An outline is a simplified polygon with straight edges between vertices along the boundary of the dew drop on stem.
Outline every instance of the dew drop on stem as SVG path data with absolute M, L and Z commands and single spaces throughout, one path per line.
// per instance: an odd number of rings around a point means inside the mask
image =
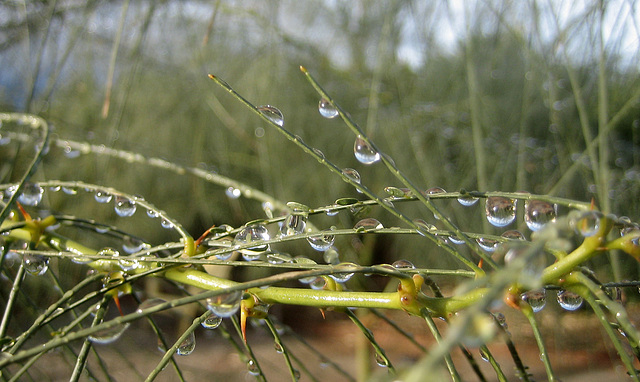
M 257 376 L 260 375 L 260 370 L 258 366 L 254 360 L 249 360 L 247 363 L 247 370 L 249 374 L 253 376 Z
M 192 330 L 187 336 L 180 344 L 176 350 L 176 354 L 186 356 L 186 355 L 190 355 L 195 349 L 196 343 L 195 338 L 195 334 Z
M 100 344 L 109 344 L 114 342 L 120 338 L 123 333 L 127 330 L 131 323 L 122 323 L 116 325 L 112 327 L 97 331 L 88 336 L 89 341 L 93 343 Z
M 500 236 L 502 237 L 511 240 L 525 240 L 525 239 L 524 235 L 520 232 L 516 230 L 508 230 L 510 231 L 506 231 Z
M 319 102 L 318 107 L 319 112 L 321 116 L 325 118 L 330 119 L 337 117 L 339 114 L 338 110 L 327 100 L 322 98 Z
M 485 209 L 487 220 L 493 225 L 497 227 L 504 227 L 510 224 L 515 220 L 516 214 L 516 200 L 499 196 L 491 196 L 486 199 Z
M 589 237 L 595 235 L 599 230 L 601 225 L 602 213 L 598 211 L 587 211 L 580 214 L 575 218 L 571 219 L 570 223 L 573 227 L 576 232 L 581 235 L 585 237 Z
M 415 267 L 413 263 L 408 260 L 404 259 L 401 259 L 396 261 L 391 264 L 392 266 L 393 267 L 397 269 L 415 269 Z
M 357 160 L 361 163 L 368 165 L 372 164 L 380 160 L 380 154 L 376 151 L 367 143 L 363 137 L 359 135 L 356 138 L 354 144 L 354 154 Z
M 231 199 L 238 199 L 241 195 L 242 194 L 240 190 L 240 189 L 232 187 L 228 187 L 225 192 L 226 196 L 230 198 Z
M 359 221 L 355 224 L 353 228 L 357 230 L 364 230 L 383 229 L 384 227 L 377 219 L 373 218 L 366 218 Z
M 560 306 L 564 309 L 568 311 L 574 311 L 580 308 L 583 302 L 582 297 L 575 293 L 567 290 L 560 290 L 557 294 L 557 301 Z
M 214 314 L 220 317 L 224 318 L 233 316 L 239 309 L 242 295 L 242 291 L 237 290 L 215 296 L 207 299 L 207 306 L 210 311 Z
M 283 128 L 284 122 L 284 117 L 281 111 L 277 108 L 273 106 L 268 105 L 257 106 L 257 110 L 268 119 L 275 124 Z
M 354 182 L 360 184 L 361 182 L 361 177 L 358 171 L 352 168 L 344 168 L 341 173 L 350 179 Z
M 312 248 L 317 251 L 323 252 L 328 250 L 335 242 L 335 235 L 328 234 L 324 233 L 320 233 L 320 234 L 307 237 L 307 240 Z
M 26 182 L 22 188 L 22 192 L 18 198 L 18 201 L 24 205 L 31 206 L 37 206 L 41 201 L 44 193 L 44 189 L 36 183 Z
M 524 220 L 530 230 L 535 231 L 539 231 L 546 223 L 553 222 L 556 220 L 557 210 L 557 205 L 541 200 L 527 200 L 525 203 L 525 207 Z
M 499 243 L 498 241 L 493 239 L 481 237 L 476 240 L 478 244 L 484 251 L 489 252 L 493 252 L 496 250 Z
M 114 207 L 116 214 L 122 217 L 129 217 L 133 215 L 136 211 L 136 206 L 135 202 L 125 197 L 119 196 L 115 198 L 115 207 Z
M 108 203 L 112 200 L 112 196 L 110 193 L 103 191 L 96 191 L 94 195 L 95 200 L 99 203 Z
M 219 327 L 223 320 L 223 318 L 211 313 L 200 325 L 206 329 L 215 329 Z
M 36 276 L 40 276 L 45 274 L 48 269 L 49 262 L 49 258 L 41 255 L 25 254 L 23 257 L 23 262 L 25 270 L 30 274 Z
M 289 236 L 296 235 L 300 234 L 304 232 L 306 227 L 306 218 L 304 215 L 294 214 L 289 214 L 285 219 L 280 229 L 280 234 L 283 236 Z
M 337 282 L 343 283 L 348 281 L 355 274 L 353 273 L 334 273 L 329 276 L 331 277 Z M 349 268 L 354 268 L 358 266 L 357 264 L 349 262 L 344 262 L 346 263 L 341 263 L 335 266 L 335 270 L 338 271 L 343 271 L 351 269 Z
M 237 246 L 243 246 L 249 243 L 257 241 L 266 241 L 270 240 L 270 236 L 266 227 L 261 224 L 254 224 L 243 228 L 237 233 L 232 243 Z M 244 260 L 250 261 L 258 259 L 260 254 L 270 249 L 268 244 L 264 244 L 260 245 L 238 250 L 242 253 Z

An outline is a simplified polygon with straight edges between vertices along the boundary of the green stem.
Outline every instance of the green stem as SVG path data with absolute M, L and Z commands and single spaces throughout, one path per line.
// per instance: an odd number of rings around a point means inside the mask
M 540 351 L 540 357 L 545 367 L 545 370 L 549 381 L 552 382 L 557 381 L 552 369 L 548 353 L 544 344 L 543 338 L 537 323 L 535 319 L 534 313 L 531 307 L 527 304 L 521 304 L 521 310 L 524 315 L 527 319 L 533 331 L 534 336 L 537 344 Z

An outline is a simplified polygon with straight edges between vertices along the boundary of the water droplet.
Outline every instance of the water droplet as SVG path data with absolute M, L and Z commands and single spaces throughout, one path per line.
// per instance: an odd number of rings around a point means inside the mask
M 356 183 L 359 184 L 361 183 L 361 177 L 358 171 L 352 168 L 344 168 L 341 173 Z M 349 198 L 342 198 L 345 199 L 351 199 Z M 335 202 L 339 204 L 337 201 Z
M 233 241 L 234 246 L 235 245 L 243 246 L 249 243 L 257 241 L 266 241 L 270 240 L 270 236 L 266 227 L 261 224 L 253 224 L 255 225 L 250 225 L 243 228 L 237 233 Z M 261 253 L 269 250 L 269 244 L 263 244 L 258 246 L 240 249 L 244 259 L 247 261 L 252 261 L 258 259 Z
M 365 218 L 356 223 L 353 228 L 356 230 L 367 230 L 380 229 L 384 228 L 382 224 L 376 219 L 372 218 Z
M 511 240 L 525 240 L 525 239 L 524 235 L 520 232 L 516 230 L 508 230 L 510 231 L 506 231 L 500 236 L 502 237 Z
M 276 342 L 275 344 L 274 342 L 274 347 L 275 351 L 279 354 L 281 354 L 285 351 L 284 350 L 282 346 L 282 345 Z
M 454 244 L 459 245 L 465 244 L 465 241 L 457 236 L 456 236 L 454 232 L 452 232 L 448 237 L 449 241 Z
M 174 227 L 173 223 L 169 220 L 165 219 L 162 219 L 161 222 L 161 226 L 166 229 L 172 229 Z
M 77 188 L 73 187 L 61 187 L 62 191 L 66 194 L 71 195 L 76 195 L 78 192 Z
M 435 225 L 426 222 L 425 220 L 421 219 L 417 219 L 413 220 L 413 222 L 417 227 L 417 231 L 420 235 L 424 236 L 429 232 L 436 230 L 436 229 Z
M 335 273 L 330 275 L 334 280 L 338 282 L 343 283 L 349 280 L 354 274 L 355 273 Z M 334 268 L 337 272 L 338 270 L 342 271 L 346 270 L 350 270 L 350 268 L 353 268 L 358 266 L 357 264 L 349 262 L 344 262 L 346 263 L 340 263 Z
M 28 182 L 23 185 L 22 192 L 18 198 L 18 201 L 24 205 L 31 206 L 37 206 L 41 202 L 44 191 L 44 189 L 37 184 Z
M 225 192 L 226 196 L 230 198 L 231 199 L 237 199 L 242 195 L 241 190 L 234 187 L 228 187 Z
M 224 318 L 233 316 L 239 309 L 242 295 L 242 291 L 239 290 L 221 294 L 207 299 L 207 306 L 210 311 L 214 314 L 220 317 Z
M 168 302 L 166 300 L 159 298 L 151 298 L 153 299 L 148 299 L 141 303 L 136 311 L 138 313 L 142 313 L 143 310 Z
M 229 251 L 213 254 L 214 252 L 218 251 L 218 248 L 211 248 L 206 251 L 204 255 L 206 257 L 215 256 L 216 259 L 223 261 L 230 259 L 234 252 L 230 251 Z
M 70 159 L 73 159 L 78 157 L 81 155 L 81 151 L 76 149 L 73 149 L 68 142 L 63 149 L 64 155 L 66 157 Z
M 408 198 L 413 196 L 410 190 L 406 188 L 400 188 L 389 186 L 384 188 L 384 191 L 391 196 L 395 198 Z
M 564 309 L 568 311 L 574 311 L 580 308 L 584 300 L 578 294 L 565 290 L 559 290 L 557 296 L 557 300 L 559 305 Z
M 327 282 L 325 278 L 323 277 L 316 277 L 314 280 L 309 283 L 311 289 L 317 290 L 321 290 L 325 288 Z
M 329 247 L 323 254 L 323 259 L 327 264 L 336 265 L 340 263 L 339 253 L 335 247 Z
M 48 270 L 49 258 L 45 256 L 29 254 L 24 254 L 23 259 L 24 269 L 30 274 L 35 276 L 39 276 L 44 274 Z
M 272 219 L 274 215 L 273 216 L 273 211 L 274 209 L 272 203 L 268 201 L 266 201 L 262 203 L 261 206 L 265 214 L 268 219 Z
M 111 201 L 112 200 L 112 196 L 110 193 L 103 191 L 96 191 L 94 195 L 95 200 L 100 203 L 107 203 Z
M 424 192 L 428 195 L 433 195 L 437 194 L 446 193 L 446 192 L 443 188 L 439 187 L 433 187 L 428 189 Z
M 516 214 L 516 200 L 498 196 L 487 197 L 485 207 L 487 220 L 493 225 L 497 227 L 504 227 L 510 224 L 515 220 Z
M 196 344 L 195 335 L 193 331 L 188 334 L 188 335 L 180 344 L 176 350 L 176 354 L 184 356 L 189 355 L 194 351 Z
M 319 113 L 320 113 L 322 117 L 330 119 L 337 117 L 339 114 L 338 110 L 327 100 L 322 98 L 319 102 L 318 107 Z
M 223 320 L 222 317 L 220 317 L 212 313 L 201 323 L 201 326 L 205 328 L 206 329 L 215 329 L 219 327 Z
M 127 330 L 131 323 L 122 323 L 116 325 L 112 327 L 97 331 L 92 334 L 88 336 L 89 341 L 98 344 L 109 344 L 114 342 Z
M 254 360 L 249 360 L 247 363 L 247 369 L 249 374 L 253 376 L 257 376 L 260 375 L 260 370 L 257 364 Z
M 480 247 L 481 248 L 485 251 L 490 252 L 494 252 L 496 249 L 499 243 L 497 240 L 482 237 L 477 239 L 476 240 L 476 241 Z
M 268 262 L 272 264 L 279 264 L 288 263 L 292 262 L 292 258 L 289 254 L 277 252 L 273 252 L 275 253 L 270 253 L 266 255 L 267 259 Z
M 119 257 L 120 255 L 119 251 L 116 250 L 116 249 L 109 247 L 107 247 L 102 249 L 96 254 L 100 256 L 111 257 Z
M 324 154 L 320 149 L 314 148 L 313 147 L 313 151 L 316 155 L 322 159 L 325 159 L 325 155 Z
M 133 215 L 136 211 L 136 206 L 135 202 L 125 197 L 117 196 L 115 199 L 115 210 L 116 214 L 122 217 L 129 217 Z
M 377 352 L 376 351 L 375 357 L 375 361 L 378 366 L 383 367 L 388 367 L 388 363 L 386 358 L 381 354 Z
M 131 254 L 141 251 L 144 247 L 151 247 L 147 244 L 141 239 L 129 236 L 126 236 L 123 241 L 122 248 L 126 253 Z
M 547 223 L 556 221 L 557 209 L 557 205 L 545 201 L 537 200 L 527 200 L 525 203 L 525 209 L 524 220 L 531 231 L 538 231 Z
M 284 125 L 284 118 L 282 112 L 277 108 L 273 106 L 269 105 L 264 105 L 262 106 L 258 106 L 257 109 L 261 113 L 268 119 L 275 124 L 281 127 Z
M 476 197 L 464 196 L 460 196 L 462 197 L 457 198 L 457 201 L 463 206 L 467 207 L 475 205 L 478 201 L 479 199 Z
M 307 240 L 312 248 L 317 251 L 323 252 L 328 250 L 335 242 L 335 235 L 328 234 L 324 233 L 320 233 L 320 234 L 307 237 Z
M 339 209 L 330 209 L 326 210 L 326 215 L 332 217 L 332 216 L 336 216 L 340 211 Z
M 306 227 L 306 217 L 302 215 L 295 214 L 291 214 L 286 217 L 280 229 L 280 234 L 283 236 L 288 236 L 295 235 L 303 233 Z
M 577 233 L 585 237 L 593 236 L 599 231 L 601 224 L 602 213 L 598 211 L 586 211 L 578 216 L 577 218 L 572 219 L 570 224 L 572 225 Z
M 367 165 L 372 164 L 380 160 L 380 154 L 376 151 L 365 141 L 363 137 L 359 135 L 356 139 L 354 143 L 354 154 L 357 160 L 362 163 Z
M 408 260 L 402 259 L 396 261 L 391 264 L 392 266 L 393 267 L 397 269 L 415 269 L 415 267 L 413 263 Z

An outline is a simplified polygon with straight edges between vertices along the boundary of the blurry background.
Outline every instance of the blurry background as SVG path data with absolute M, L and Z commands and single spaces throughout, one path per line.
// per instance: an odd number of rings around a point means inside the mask
M 0 110 L 36 113 L 53 123 L 57 137 L 126 150 L 218 173 L 266 192 L 281 202 L 296 201 L 314 207 L 330 205 L 339 197 L 360 197 L 354 190 L 260 120 L 207 78 L 208 72 L 223 79 L 255 105 L 270 104 L 284 112 L 285 127 L 339 166 L 357 168 L 364 184 L 382 195 L 385 186 L 399 186 L 381 165 L 363 166 L 353 157 L 353 134 L 338 120 L 327 120 L 318 115 L 318 97 L 298 69 L 302 64 L 411 180 L 425 188 L 441 187 L 446 190 L 525 191 L 595 202 L 601 209 L 639 220 L 640 144 L 639 10 L 637 1 L 332 1 L 4 1 L 0 2 Z M 61 150 L 51 150 L 35 178 L 40 179 L 84 180 L 142 196 L 174 217 L 195 237 L 213 224 L 237 226 L 265 215 L 259 201 L 228 198 L 223 186 L 100 155 L 67 155 Z M 439 253 L 429 256 L 432 247 L 424 240 L 407 240 L 393 234 L 366 244 L 372 249 L 371 262 L 383 263 L 406 257 L 421 267 L 459 266 Z M 463 207 L 453 201 L 437 205 L 466 231 L 501 234 L 500 230 L 486 225 L 483 206 Z M 89 199 L 50 200 L 52 210 L 108 221 L 109 215 Z M 341 214 L 336 218 L 314 217 L 316 227 L 350 226 L 361 217 Z M 345 238 L 337 243 L 346 260 L 357 261 L 358 246 Z M 2 182 L 16 181 L 20 175 L 8 160 L 0 165 Z M 136 227 L 150 242 L 166 242 L 166 232 Z M 419 210 L 412 203 L 405 208 L 411 216 L 438 224 L 426 209 Z M 637 279 L 637 264 L 623 260 L 622 277 Z M 370 213 L 389 227 L 399 223 L 373 209 Z M 304 244 L 293 253 L 319 257 Z M 512 227 L 530 235 L 521 219 Z M 13 148 L 3 147 L 3 157 L 11 157 Z

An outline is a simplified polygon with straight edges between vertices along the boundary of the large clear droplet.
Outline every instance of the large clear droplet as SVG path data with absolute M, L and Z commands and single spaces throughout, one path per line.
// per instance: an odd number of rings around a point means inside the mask
M 366 230 L 381 229 L 385 227 L 376 219 L 374 218 L 365 218 L 356 223 L 353 228 L 356 230 Z
M 269 105 L 257 106 L 257 109 L 268 119 L 275 124 L 281 127 L 284 125 L 284 118 L 282 112 L 277 108 L 273 106 Z
M 557 300 L 559 305 L 564 309 L 568 311 L 574 311 L 580 308 L 583 302 L 582 297 L 575 293 L 565 290 L 559 290 L 557 296 Z
M 380 160 L 380 154 L 376 151 L 365 141 L 363 137 L 359 135 L 356 139 L 354 143 L 354 154 L 357 160 L 362 163 L 367 165 L 372 164 Z
M 349 280 L 354 274 L 355 273 L 335 273 L 330 275 L 334 280 L 338 282 L 343 283 Z M 350 270 L 350 268 L 354 268 L 358 266 L 357 264 L 349 262 L 344 262 L 346 263 L 341 263 L 336 266 L 335 269 L 341 271 Z
M 136 211 L 136 206 L 135 202 L 129 199 L 124 197 L 118 196 L 115 200 L 115 210 L 116 214 L 122 217 L 129 217 L 133 215 Z
M 270 240 L 270 236 L 266 227 L 261 224 L 255 224 L 243 228 L 237 233 L 232 243 L 237 246 L 243 246 L 249 243 L 259 241 L 266 241 Z M 262 244 L 262 245 L 241 249 L 239 250 L 242 254 L 245 260 L 250 261 L 258 259 L 261 253 L 269 250 L 269 244 Z
M 31 206 L 37 206 L 41 202 L 44 191 L 44 189 L 37 184 L 28 182 L 23 185 L 22 192 L 18 198 L 18 201 L 24 205 Z
M 254 360 L 249 360 L 247 364 L 247 370 L 249 374 L 253 376 L 257 376 L 260 375 L 260 370 L 258 366 Z
M 180 343 L 180 344 L 176 350 L 176 354 L 186 356 L 186 355 L 190 355 L 194 350 L 196 345 L 195 335 L 193 331 Z
M 280 229 L 280 234 L 283 236 L 289 236 L 296 235 L 300 234 L 304 232 L 306 227 L 306 217 L 303 215 L 291 214 L 286 217 Z
M 143 310 L 148 309 L 155 306 L 166 303 L 167 301 L 163 299 L 159 298 L 152 298 L 144 301 L 139 305 L 137 310 L 135 311 L 138 313 L 142 313 Z
M 352 168 L 344 168 L 342 171 L 343 174 L 356 183 L 360 184 L 361 182 L 361 177 L 358 171 Z
M 388 363 L 386 358 L 381 354 L 376 352 L 375 357 L 376 364 L 381 367 L 388 367 Z
M 29 254 L 24 254 L 23 259 L 24 269 L 30 274 L 35 276 L 39 276 L 44 274 L 48 270 L 49 258 L 45 256 Z
M 511 240 L 525 240 L 525 239 L 524 235 L 520 232 L 516 230 L 508 230 L 510 231 L 506 231 L 500 236 L 502 237 Z
M 322 98 L 319 102 L 318 107 L 319 113 L 320 113 L 322 117 L 330 119 L 337 117 L 339 114 L 338 110 L 327 100 Z
M 478 201 L 479 199 L 475 197 L 466 196 L 462 196 L 462 197 L 457 198 L 457 201 L 463 206 L 467 207 L 475 205 Z
M 497 249 L 499 242 L 496 240 L 488 238 L 482 237 L 477 239 L 476 240 L 476 241 L 480 247 L 481 248 L 485 251 L 489 252 L 493 252 Z
M 316 290 L 321 290 L 325 288 L 327 282 L 325 278 L 323 277 L 316 277 L 314 280 L 309 283 L 310 288 Z
M 531 231 L 538 231 L 547 223 L 555 221 L 557 213 L 557 205 L 545 201 L 537 200 L 527 200 L 525 203 L 525 209 L 524 220 Z
M 227 293 L 224 293 L 207 299 L 207 306 L 210 311 L 214 314 L 220 317 L 224 318 L 233 316 L 238 310 L 240 306 L 242 294 L 242 291 L 238 290 Z
M 599 231 L 601 224 L 602 213 L 598 211 L 586 211 L 578 216 L 577 218 L 572 219 L 570 223 L 574 228 L 577 233 L 585 237 L 593 236 Z
M 335 235 L 326 234 L 322 233 L 308 237 L 307 240 L 312 248 L 317 251 L 323 252 L 328 250 L 335 242 Z
M 215 329 L 219 327 L 223 320 L 223 318 L 211 313 L 200 325 L 206 329 Z
M 539 290 L 534 290 L 526 292 L 521 295 L 521 299 L 525 302 L 529 304 L 534 312 L 538 312 L 542 310 L 546 305 L 546 292 L 543 288 Z
M 487 197 L 485 207 L 487 220 L 493 225 L 497 227 L 504 227 L 510 224 L 515 220 L 516 214 L 516 200 L 498 196 Z
M 107 203 L 111 201 L 112 200 L 112 196 L 110 193 L 103 191 L 96 191 L 94 195 L 95 200 L 100 203 Z
M 97 331 L 92 334 L 88 336 L 89 341 L 98 344 L 109 344 L 114 342 L 121 337 L 122 334 L 127 330 L 131 323 L 122 323 L 112 327 Z
M 392 266 L 393 267 L 397 269 L 415 269 L 415 267 L 413 263 L 408 260 L 404 259 L 401 259 L 396 261 L 391 264 Z

